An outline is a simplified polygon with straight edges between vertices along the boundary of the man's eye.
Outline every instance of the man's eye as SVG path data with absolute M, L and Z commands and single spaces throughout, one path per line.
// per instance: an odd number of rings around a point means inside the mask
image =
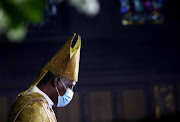
M 71 85 L 67 87 L 71 88 L 69 89 L 72 89 L 72 86 Z

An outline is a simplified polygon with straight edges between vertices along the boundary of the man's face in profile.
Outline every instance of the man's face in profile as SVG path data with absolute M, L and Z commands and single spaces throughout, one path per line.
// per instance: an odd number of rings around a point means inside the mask
M 59 82 L 59 87 L 60 91 L 59 91 L 61 96 L 63 96 L 65 94 L 67 89 L 71 89 L 73 92 L 74 85 L 75 87 L 76 82 L 65 78 L 62 78 L 61 81 L 63 82 Z

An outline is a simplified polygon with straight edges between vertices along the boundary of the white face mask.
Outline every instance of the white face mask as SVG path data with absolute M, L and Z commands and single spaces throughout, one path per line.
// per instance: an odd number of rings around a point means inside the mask
M 58 90 L 56 86 L 56 89 L 58 93 L 58 100 L 57 107 L 63 107 L 67 105 L 72 99 L 74 94 L 74 92 L 70 89 L 68 87 L 68 90 L 62 81 L 61 81 L 66 89 L 66 93 L 62 96 L 60 95 Z

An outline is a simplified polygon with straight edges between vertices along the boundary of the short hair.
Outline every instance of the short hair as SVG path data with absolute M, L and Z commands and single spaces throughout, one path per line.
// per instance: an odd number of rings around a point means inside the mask
M 55 74 L 49 71 L 45 74 L 45 75 L 40 81 L 37 86 L 45 85 L 46 84 L 50 81 L 57 77 L 58 75 Z

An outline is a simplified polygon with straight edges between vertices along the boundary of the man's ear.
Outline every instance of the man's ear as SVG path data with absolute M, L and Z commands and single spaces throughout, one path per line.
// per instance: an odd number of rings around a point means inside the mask
M 59 83 L 58 81 L 60 81 L 60 77 L 57 77 L 53 79 L 52 82 L 51 82 L 53 87 L 57 87 Z

